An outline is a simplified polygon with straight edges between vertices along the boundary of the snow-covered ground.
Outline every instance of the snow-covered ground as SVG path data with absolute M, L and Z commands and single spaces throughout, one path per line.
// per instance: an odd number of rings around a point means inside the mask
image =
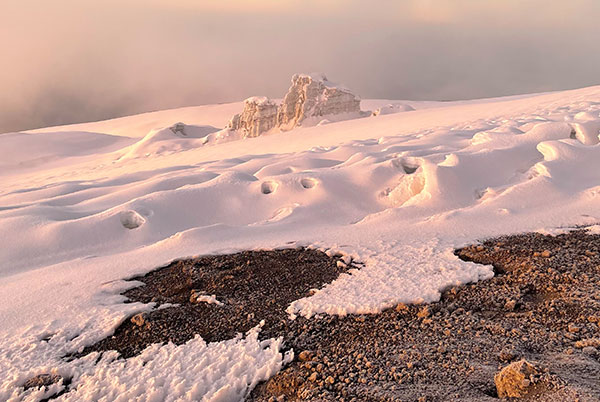
M 600 221 L 600 86 L 571 91 L 464 102 L 363 101 L 362 110 L 386 107 L 387 114 L 314 126 L 250 139 L 220 142 L 211 140 L 233 114 L 243 109 L 241 103 L 205 106 L 150 113 L 107 121 L 0 135 L 0 400 L 39 400 L 63 386 L 57 383 L 46 393 L 19 387 L 31 376 L 52 371 L 72 379 L 71 391 L 60 398 L 67 400 L 172 400 L 181 399 L 239 400 L 259 381 L 272 376 L 290 357 L 280 353 L 280 340 L 257 341 L 258 328 L 233 340 L 206 345 L 199 337 L 179 347 L 154 345 L 137 357 L 124 361 L 109 353 L 97 362 L 94 355 L 68 362 L 60 358 L 110 334 L 127 316 L 154 306 L 124 303 L 119 293 L 132 284 L 122 279 L 148 271 L 177 258 L 255 248 L 306 245 L 343 252 L 366 264 L 363 269 L 344 275 L 309 298 L 294 302 L 287 311 L 293 315 L 371 313 L 405 302 L 435 302 L 446 287 L 492 277 L 491 268 L 460 261 L 453 254 L 453 248 L 488 236 L 593 223 Z M 191 135 L 179 135 L 168 128 L 183 121 Z

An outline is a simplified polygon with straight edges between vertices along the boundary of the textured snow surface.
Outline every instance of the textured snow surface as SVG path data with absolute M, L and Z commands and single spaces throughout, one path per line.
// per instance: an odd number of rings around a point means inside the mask
M 242 400 L 254 386 L 276 374 L 283 364 L 293 360 L 293 352 L 287 352 L 284 357 L 280 352 L 282 339 L 258 341 L 258 327 L 247 334 L 228 341 L 206 344 L 199 336 L 180 346 L 154 344 L 145 349 L 140 355 L 126 360 L 118 359 L 118 352 L 105 353 L 101 356 L 96 352 L 70 364 L 60 363 L 43 372 L 43 366 L 30 374 L 36 374 L 49 371 L 71 379 L 77 384 L 76 389 L 62 395 L 61 400 L 70 401 L 174 401 L 184 400 L 229 401 Z M 0 394 L 1 400 L 20 400 L 22 396 L 17 385 L 25 380 L 21 375 L 11 375 L 3 385 Z M 36 400 L 50 396 L 63 388 L 62 381 L 46 390 L 38 389 L 28 393 L 25 398 L 29 400 Z
M 534 230 L 554 232 L 573 225 L 600 223 L 600 86 L 573 91 L 463 102 L 363 101 L 362 108 L 374 110 L 402 104 L 417 110 L 318 125 L 251 139 L 230 138 L 222 127 L 241 104 L 215 105 L 158 112 L 107 121 L 0 135 L 0 304 L 0 400 L 41 400 L 64 386 L 59 382 L 45 392 L 19 387 L 31 376 L 52 371 L 72 380 L 71 390 L 58 400 L 159 400 L 171 398 L 239 401 L 257 382 L 274 374 L 286 360 L 278 340 L 257 341 L 258 328 L 233 340 L 206 345 L 199 337 L 179 347 L 153 345 L 140 356 L 124 361 L 111 354 L 67 361 L 60 358 L 110 334 L 128 315 L 160 306 L 124 303 L 119 293 L 134 284 L 123 281 L 179 258 L 210 253 L 227 253 L 244 249 L 305 246 L 341 253 L 365 264 L 363 269 L 345 274 L 310 297 L 293 302 L 288 309 L 290 316 L 376 312 L 401 302 L 435 302 L 445 287 L 490 278 L 491 268 L 457 260 L 452 249 L 485 237 Z

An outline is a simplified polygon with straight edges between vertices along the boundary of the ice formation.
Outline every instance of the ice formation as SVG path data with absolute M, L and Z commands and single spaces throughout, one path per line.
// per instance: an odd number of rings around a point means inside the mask
M 277 123 L 278 107 L 276 103 L 265 97 L 252 97 L 244 100 L 244 109 L 242 113 L 234 116 L 229 123 L 229 127 L 234 130 L 242 130 L 244 133 L 244 137 L 255 137 L 276 127 Z
M 289 130 L 302 123 L 305 119 L 316 118 L 320 120 L 325 116 L 355 113 L 360 113 L 360 99 L 349 90 L 331 83 L 323 74 L 297 74 L 292 77 L 292 84 L 279 107 L 277 119 L 278 125 L 282 131 Z
M 344 115 L 351 117 L 361 116 L 360 99 L 349 90 L 331 83 L 323 74 L 297 74 L 292 77 L 292 84 L 280 105 L 265 97 L 252 97 L 245 100 L 243 112 L 232 117 L 228 127 L 233 130 L 241 130 L 245 137 L 256 137 L 275 128 L 281 131 L 288 131 L 308 120 L 314 125 L 322 121 L 324 117 Z

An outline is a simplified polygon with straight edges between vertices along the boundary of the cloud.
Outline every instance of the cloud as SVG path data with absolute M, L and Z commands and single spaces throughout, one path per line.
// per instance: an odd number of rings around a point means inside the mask
M 596 0 L 573 0 L 567 3 L 536 0 L 384 0 L 368 3 L 357 0 L 202 0 L 108 0 L 93 2 L 74 0 L 3 0 L 0 4 L 0 50 L 3 56 L 3 72 L 0 76 L 0 132 L 99 119 L 164 108 L 239 100 L 251 95 L 281 96 L 289 85 L 289 77 L 296 72 L 320 71 L 356 90 L 363 97 L 431 99 L 453 99 L 499 95 L 583 86 L 597 83 L 600 60 L 596 42 L 600 27 L 595 21 L 600 5 Z

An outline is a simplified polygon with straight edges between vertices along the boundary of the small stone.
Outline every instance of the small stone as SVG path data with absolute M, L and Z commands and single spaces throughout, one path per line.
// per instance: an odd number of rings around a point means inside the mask
M 300 352 L 298 356 L 298 358 L 299 360 L 304 362 L 312 360 L 313 356 L 314 356 L 313 352 L 308 350 L 303 350 L 305 351 Z
M 428 306 L 424 306 L 426 307 L 421 308 L 417 314 L 417 317 L 420 318 L 426 318 L 430 316 L 430 314 L 431 314 Z
M 332 376 L 328 376 L 325 380 L 325 382 L 329 384 L 333 384 L 335 381 L 333 377 Z
M 545 250 L 539 254 L 541 255 L 541 256 L 545 258 L 549 258 L 551 256 L 551 252 L 549 250 Z
M 576 333 L 580 331 L 581 328 L 580 327 L 572 323 L 568 325 L 568 331 L 572 333 Z
M 408 311 L 408 307 L 407 305 L 403 303 L 399 303 L 398 305 L 397 303 L 395 310 L 398 312 L 404 312 Z
M 316 382 L 318 380 L 319 376 L 317 372 L 313 372 L 309 377 L 308 380 L 312 382 Z
M 131 317 L 131 322 L 137 326 L 140 327 L 145 325 L 147 321 L 147 314 L 145 313 L 140 313 Z
M 539 375 L 540 371 L 530 363 L 525 360 L 520 360 L 520 361 L 512 363 L 502 369 L 499 373 L 495 375 L 494 379 L 497 391 L 498 397 L 503 398 L 520 398 L 528 396 L 533 390 L 533 385 L 530 380 L 531 376 Z
M 504 309 L 508 311 L 513 311 L 516 307 L 517 302 L 515 300 L 511 299 L 507 300 L 504 306 Z
M 508 362 L 513 360 L 517 357 L 517 353 L 512 349 L 506 348 L 499 353 L 499 359 L 504 362 Z

